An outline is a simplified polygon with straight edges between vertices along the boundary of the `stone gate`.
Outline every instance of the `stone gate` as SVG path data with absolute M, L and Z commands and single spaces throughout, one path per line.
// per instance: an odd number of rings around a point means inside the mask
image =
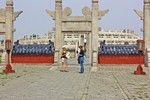
M 59 61 L 60 56 L 59 53 L 61 49 L 64 44 L 64 37 L 63 39 L 64 33 L 70 32 L 76 32 L 80 34 L 89 33 L 88 37 L 89 37 L 87 45 L 88 45 L 88 50 L 87 50 L 89 54 L 89 63 L 92 65 L 97 65 L 98 61 L 98 31 L 99 27 L 98 24 L 98 20 L 100 20 L 102 16 L 103 16 L 109 11 L 107 10 L 100 11 L 99 9 L 99 5 L 98 4 L 99 0 L 92 0 L 92 10 L 88 7 L 84 7 L 82 10 L 82 12 L 84 16 L 70 16 L 72 12 L 72 9 L 68 7 L 66 7 L 63 11 L 62 8 L 62 0 L 56 0 L 55 3 L 55 11 L 47 10 L 46 11 L 55 21 L 55 56 L 55 63 L 58 63 Z
M 84 7 L 82 10 L 82 12 L 84 16 L 70 16 L 72 11 L 71 8 L 67 7 L 63 10 L 62 9 L 62 0 L 55 0 L 55 11 L 47 10 L 46 10 L 49 15 L 55 20 L 55 33 L 56 31 L 55 38 L 55 63 L 58 63 L 60 58 L 59 51 L 60 51 L 63 44 L 64 44 L 63 40 L 64 33 L 69 32 L 77 32 L 82 34 L 83 33 L 88 32 L 89 34 L 89 41 L 88 39 L 89 45 L 89 51 L 90 58 L 89 63 L 92 65 L 97 65 L 98 59 L 98 46 L 97 48 L 98 42 L 98 28 L 99 28 L 98 24 L 98 20 L 100 20 L 102 16 L 103 16 L 109 11 L 107 10 L 100 11 L 99 9 L 99 5 L 98 4 L 99 0 L 92 0 L 92 7 L 91 11 L 88 7 Z M 0 35 L 5 35 L 5 40 L 9 39 L 10 40 L 13 42 L 13 33 L 15 30 L 13 27 L 13 23 L 16 19 L 21 13 L 23 11 L 18 12 L 14 12 L 13 9 L 13 0 L 6 0 L 6 8 L 4 9 L 0 9 L 0 24 L 3 24 L 3 26 L 4 27 L 0 28 Z M 143 0 L 144 2 L 143 11 L 144 12 L 135 10 L 138 15 L 140 16 L 143 21 L 143 33 L 145 44 L 144 48 L 145 54 L 145 66 L 150 66 L 150 40 L 149 42 L 150 34 L 150 0 Z

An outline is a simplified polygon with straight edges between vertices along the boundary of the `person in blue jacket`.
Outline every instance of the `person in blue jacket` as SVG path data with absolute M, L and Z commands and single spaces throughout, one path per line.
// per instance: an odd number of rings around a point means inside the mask
M 85 52 L 84 54 L 83 46 L 80 46 L 80 48 L 79 58 L 80 62 L 80 73 L 84 73 L 84 58 Z

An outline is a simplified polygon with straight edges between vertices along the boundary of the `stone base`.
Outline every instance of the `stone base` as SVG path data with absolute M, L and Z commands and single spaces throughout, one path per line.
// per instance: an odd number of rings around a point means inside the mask
M 146 49 L 145 56 L 145 62 L 144 60 L 145 64 L 145 67 L 150 67 L 150 48 L 148 49 Z
M 95 51 L 93 51 L 93 55 L 92 66 L 97 66 L 98 64 L 98 53 Z
M 59 64 L 59 52 L 57 51 L 55 51 L 54 60 L 54 64 Z
M 7 52 L 3 52 L 1 59 L 2 64 L 3 63 L 6 63 L 7 61 Z
M 55 71 L 59 69 L 59 67 L 54 65 L 48 70 L 53 71 Z
M 96 67 L 92 67 L 91 70 L 91 72 L 97 72 L 98 68 Z

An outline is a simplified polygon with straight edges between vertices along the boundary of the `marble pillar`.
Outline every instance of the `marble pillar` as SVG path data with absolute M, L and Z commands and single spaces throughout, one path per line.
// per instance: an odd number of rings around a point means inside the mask
M 90 43 L 90 34 L 92 33 L 87 32 L 86 35 L 86 41 L 87 39 L 86 46 L 86 57 L 89 58 L 89 53 L 90 55 L 89 51 L 90 45 L 89 47 Z
M 6 2 L 5 15 L 6 13 L 5 18 L 5 25 L 6 23 L 5 28 L 5 37 L 4 46 L 5 44 L 6 39 L 7 40 L 11 40 L 11 48 L 13 45 L 13 14 L 14 10 L 13 5 L 13 1 L 11 0 L 7 0 Z M 11 63 L 11 53 L 9 56 L 10 61 Z M 5 59 L 6 57 L 8 55 L 5 55 Z M 6 54 L 5 51 L 4 53 Z M 7 60 L 6 58 L 5 61 Z
M 56 1 L 55 5 L 56 3 L 55 8 L 56 6 L 55 11 L 55 29 L 56 27 L 55 32 L 55 59 L 54 60 L 55 64 L 59 64 L 60 55 L 60 51 L 63 45 L 64 41 L 62 31 L 62 0 L 56 0 Z
M 5 18 L 5 25 L 6 23 L 5 28 L 5 40 L 9 40 L 8 39 L 12 41 L 13 43 L 12 39 L 13 41 L 13 9 L 14 11 L 13 5 L 13 1 L 11 0 L 7 0 L 6 2 L 5 15 L 6 13 Z
M 91 61 L 91 65 L 95 66 L 96 65 L 98 64 L 98 19 L 99 15 L 98 17 L 99 8 L 98 1 L 100 0 L 92 0 L 92 32 L 91 36 L 92 42 L 91 40 L 92 44 L 91 42 L 92 45 L 91 48 L 92 46 L 91 51 L 91 55 L 92 53 L 91 58 L 92 56 Z
M 143 22 L 144 26 L 143 24 L 144 28 L 144 35 L 143 38 L 144 36 L 145 46 L 145 66 L 150 67 L 150 40 L 149 42 L 150 34 L 150 0 L 144 0 L 144 24 Z
M 79 46 L 84 46 L 84 34 L 81 33 L 80 37 L 79 38 Z

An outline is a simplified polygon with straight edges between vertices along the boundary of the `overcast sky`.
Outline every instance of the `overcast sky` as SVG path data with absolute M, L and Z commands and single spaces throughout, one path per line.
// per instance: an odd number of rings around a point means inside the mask
M 17 19 L 14 23 L 14 27 L 16 28 L 16 31 L 14 35 L 15 36 L 15 40 L 26 35 L 36 34 L 41 35 L 46 33 L 52 29 L 55 25 L 53 24 L 55 24 L 51 17 L 46 13 L 45 9 L 54 10 L 55 8 L 55 0 L 14 0 L 14 10 L 17 11 L 23 11 L 23 12 Z M 104 10 L 109 9 L 109 12 L 104 16 L 102 18 L 99 22 L 99 26 L 103 28 L 101 29 L 107 29 L 116 30 L 129 29 L 134 30 L 137 34 L 142 35 L 144 34 L 141 31 L 140 33 L 140 28 L 142 28 L 143 24 L 142 25 L 142 20 L 137 16 L 133 10 L 136 9 L 143 10 L 143 0 L 99 0 L 99 8 L 100 10 Z M 63 0 L 63 10 L 65 7 L 69 7 L 72 8 L 72 15 L 76 15 L 78 16 L 82 15 L 82 11 L 81 11 L 84 6 L 87 6 L 91 8 L 91 0 Z M 0 0 L 0 8 L 4 8 L 6 4 L 6 0 Z

